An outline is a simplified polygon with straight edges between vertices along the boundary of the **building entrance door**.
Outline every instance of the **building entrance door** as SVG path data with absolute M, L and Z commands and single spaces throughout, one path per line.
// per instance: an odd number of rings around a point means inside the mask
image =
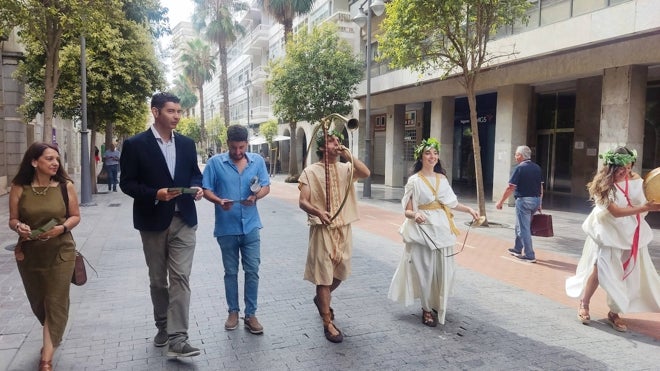
M 545 184 L 545 189 L 549 191 L 567 193 L 571 192 L 571 159 L 573 140 L 573 130 L 568 131 L 544 132 L 538 134 L 536 156 L 536 160 L 544 172 Z
M 537 117 L 537 136 L 536 161 L 544 171 L 545 187 L 547 191 L 563 193 L 571 193 L 572 163 L 572 156 L 575 115 L 575 92 L 560 92 L 559 93 L 543 94 L 537 95 L 538 102 Z

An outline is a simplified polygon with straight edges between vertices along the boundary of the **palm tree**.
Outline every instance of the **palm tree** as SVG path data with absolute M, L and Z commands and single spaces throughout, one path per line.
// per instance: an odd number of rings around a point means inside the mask
M 193 25 L 196 30 L 201 31 L 206 39 L 215 43 L 218 47 L 218 52 L 221 70 L 220 83 L 220 88 L 223 98 L 222 107 L 225 126 L 229 126 L 230 119 L 229 102 L 229 92 L 227 71 L 228 67 L 227 54 L 228 46 L 236 40 L 238 35 L 244 33 L 244 29 L 233 17 L 234 12 L 249 10 L 249 5 L 245 2 L 233 0 L 193 0 L 195 4 L 195 8 L 193 16 L 194 23 Z
M 293 21 L 297 16 L 306 14 L 310 12 L 315 0 L 259 0 L 259 5 L 276 19 L 284 28 L 284 35 L 285 45 L 288 43 L 293 33 Z M 298 173 L 298 169 L 296 149 L 296 134 L 297 122 L 292 121 L 288 123 L 290 131 L 289 172 L 290 177 L 287 181 L 297 182 Z
M 183 75 L 179 75 L 174 82 L 174 87 L 172 90 L 173 93 L 180 98 L 181 108 L 186 112 L 186 116 L 190 116 L 190 109 L 194 107 L 197 104 L 198 100 L 197 96 L 194 94 L 193 89 L 189 80 Z
M 210 81 L 216 70 L 215 60 L 211 54 L 210 46 L 198 38 L 188 41 L 180 60 L 184 67 L 184 75 L 197 90 L 199 94 L 201 121 L 200 119 L 201 140 L 204 145 L 206 137 L 204 114 L 204 96 L 203 87 L 204 83 Z

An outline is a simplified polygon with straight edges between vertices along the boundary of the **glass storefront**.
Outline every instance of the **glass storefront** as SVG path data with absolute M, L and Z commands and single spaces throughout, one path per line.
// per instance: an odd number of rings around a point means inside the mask
M 546 190 L 552 192 L 571 193 L 572 159 L 573 137 L 574 133 L 576 97 L 574 92 L 558 92 L 549 94 L 537 94 L 536 124 L 537 144 L 533 160 L 540 165 L 544 172 Z

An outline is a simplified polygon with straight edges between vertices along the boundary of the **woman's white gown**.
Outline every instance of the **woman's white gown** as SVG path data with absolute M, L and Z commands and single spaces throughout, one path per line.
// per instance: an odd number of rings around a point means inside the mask
M 565 288 L 568 296 L 578 298 L 582 297 L 588 278 L 596 265 L 598 272 L 599 285 L 606 291 L 608 305 L 611 311 L 617 313 L 646 312 L 660 312 L 660 277 L 649 254 L 648 245 L 653 240 L 653 232 L 645 219 L 646 213 L 640 214 L 640 229 L 637 261 L 631 261 L 626 273 L 630 272 L 624 280 L 623 262 L 630 256 L 634 233 L 637 226 L 637 218 L 633 216 L 614 218 L 603 205 L 596 205 L 584 222 L 582 228 L 587 236 L 575 275 L 566 280 Z M 643 192 L 643 179 L 628 180 L 631 205 L 638 206 L 647 202 Z M 629 205 L 622 191 L 617 191 L 613 196 L 612 202 L 623 208 Z M 625 190 L 625 181 L 617 184 Z
M 451 231 L 448 217 L 443 209 L 425 210 L 418 210 L 419 205 L 427 204 L 435 200 L 432 191 L 416 173 L 410 177 L 405 187 L 402 203 L 404 210 L 408 202 L 412 198 L 413 210 L 424 214 L 428 221 L 422 225 L 417 224 L 413 219 L 406 219 L 400 229 L 400 233 L 405 243 L 405 249 L 397 269 L 392 279 L 387 298 L 407 306 L 412 305 L 417 298 L 421 299 L 422 308 L 427 311 L 437 310 L 439 323 L 444 324 L 446 312 L 448 296 L 452 293 L 455 269 L 454 264 L 454 258 L 446 256 L 453 254 L 456 237 Z M 438 186 L 436 179 L 428 179 L 432 186 L 438 189 L 437 200 L 451 208 L 458 206 L 457 198 L 445 177 L 441 179 Z

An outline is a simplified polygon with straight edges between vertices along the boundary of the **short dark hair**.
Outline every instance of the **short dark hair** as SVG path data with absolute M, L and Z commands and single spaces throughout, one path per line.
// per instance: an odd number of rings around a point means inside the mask
M 238 124 L 233 124 L 235 125 L 230 125 L 227 129 L 227 142 L 237 142 L 248 141 L 248 132 L 247 128 L 243 126 Z
M 155 108 L 162 109 L 164 105 L 168 102 L 179 103 L 180 99 L 176 95 L 166 92 L 158 92 L 153 95 L 151 101 L 151 108 Z

